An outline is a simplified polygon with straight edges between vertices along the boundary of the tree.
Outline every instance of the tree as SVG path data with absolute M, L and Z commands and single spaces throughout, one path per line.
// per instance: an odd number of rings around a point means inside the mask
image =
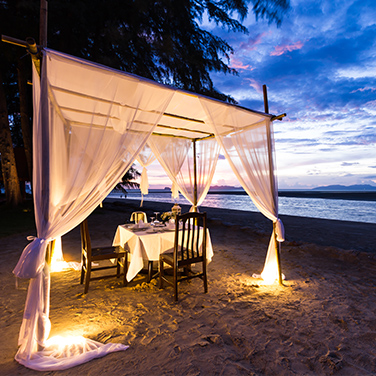
M 2 76 L 0 70 L 0 147 L 1 161 L 2 175 L 6 196 L 6 203 L 13 206 L 19 205 L 22 201 L 22 199 L 19 181 L 17 173 L 15 157 L 13 149 L 13 144 L 9 124 L 8 112 L 7 110 L 5 92 L 3 86 Z
M 216 90 L 210 77 L 210 72 L 221 72 L 225 74 L 237 74 L 236 70 L 228 66 L 229 57 L 233 50 L 224 40 L 204 29 L 200 22 L 205 18 L 231 32 L 247 33 L 248 31 L 242 24 L 250 5 L 256 17 L 280 24 L 284 14 L 289 10 L 289 0 L 100 0 L 50 0 L 48 8 L 48 46 L 54 49 L 139 75 L 180 88 L 231 102 L 235 102 L 231 97 Z M 39 27 L 39 14 L 40 0 L 1 0 L 0 5 L 0 33 L 24 40 L 30 35 L 37 39 Z M 20 58 L 20 53 L 14 53 L 14 49 L 1 45 L 1 52 L 8 56 L 10 63 L 6 64 L 0 59 L 0 71 L 7 72 L 17 66 L 17 62 Z M 9 103 L 14 98 L 9 98 L 10 88 L 15 82 L 13 76 L 13 81 L 5 80 L 4 84 Z M 23 110 L 23 126 L 27 128 L 25 114 Z M 24 145 L 28 145 L 25 132 Z
M 128 192 L 127 192 L 126 188 L 139 188 L 139 184 L 134 181 L 135 179 L 141 175 L 134 167 L 135 166 L 131 166 L 130 168 L 122 178 L 122 180 L 120 183 L 119 182 L 115 188 L 123 192 L 126 198 Z
M 74 0 L 52 1 L 49 7 L 49 45 L 55 49 L 91 60 L 184 89 L 222 99 L 232 101 L 230 97 L 215 90 L 209 72 L 219 72 L 236 74 L 236 70 L 230 68 L 226 62 L 233 50 L 224 40 L 203 29 L 199 24 L 205 16 L 211 21 L 231 32 L 248 32 L 241 22 L 248 13 L 248 3 L 253 3 L 253 11 L 258 18 L 264 18 L 272 22 L 280 23 L 283 15 L 289 8 L 289 0 L 129 0 L 93 1 L 83 0 L 78 3 Z M 64 22 L 61 22 L 61 15 L 64 15 Z

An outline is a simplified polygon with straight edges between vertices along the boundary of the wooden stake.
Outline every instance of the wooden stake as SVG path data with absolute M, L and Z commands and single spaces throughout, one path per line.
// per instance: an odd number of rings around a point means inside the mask
M 276 199 L 274 196 L 275 188 L 275 184 L 273 164 L 272 146 L 271 139 L 271 134 L 270 125 L 269 123 L 267 130 L 268 150 L 269 164 L 270 182 L 271 192 L 273 196 L 274 210 L 276 207 Z M 277 224 L 273 223 L 273 231 L 275 243 L 275 247 L 276 257 L 278 272 L 278 281 L 280 285 L 283 285 L 280 258 L 280 245 L 277 239 L 276 229 L 276 225 Z M 267 89 L 266 85 L 263 85 L 264 105 L 265 113 L 269 113 L 268 99 L 267 94 Z

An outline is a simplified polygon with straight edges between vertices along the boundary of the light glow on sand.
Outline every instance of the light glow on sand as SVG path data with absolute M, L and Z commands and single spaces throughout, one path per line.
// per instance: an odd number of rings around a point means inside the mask
M 60 272 L 64 270 L 69 269 L 80 270 L 81 266 L 81 264 L 76 262 L 66 262 L 63 257 L 62 246 L 62 242 L 61 237 L 59 237 L 55 239 L 55 245 L 51 259 L 50 272 Z
M 83 336 L 79 335 L 75 336 L 65 336 L 57 335 L 50 338 L 46 341 L 46 348 L 53 348 L 59 351 L 60 352 L 64 352 L 64 349 L 68 346 L 84 346 L 87 340 Z

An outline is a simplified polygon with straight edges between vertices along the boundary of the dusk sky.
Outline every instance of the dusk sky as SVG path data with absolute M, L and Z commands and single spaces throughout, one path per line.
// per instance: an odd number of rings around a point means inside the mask
M 274 123 L 279 189 L 302 189 L 325 185 L 340 184 L 344 185 L 361 184 L 376 185 L 376 160 L 375 156 L 376 130 L 376 4 L 375 0 L 322 0 L 291 0 L 291 8 L 279 28 L 264 21 L 255 21 L 252 11 L 243 23 L 249 30 L 249 34 L 230 33 L 214 25 L 204 24 L 207 29 L 226 40 L 235 49 L 229 65 L 239 71 L 239 77 L 213 73 L 212 77 L 217 89 L 234 97 L 242 106 L 263 112 L 262 84 L 267 84 L 270 113 L 276 114 L 287 113 L 287 117 Z M 212 185 L 239 185 L 224 159 L 220 159 Z M 171 185 L 158 165 L 154 164 L 149 168 L 149 180 L 152 187 Z

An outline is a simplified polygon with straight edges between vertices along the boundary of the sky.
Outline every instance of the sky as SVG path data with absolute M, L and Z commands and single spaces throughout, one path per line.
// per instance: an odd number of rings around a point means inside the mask
M 283 113 L 288 115 L 281 121 L 274 121 L 274 128 L 278 182 L 279 189 L 308 189 L 316 187 L 337 184 L 345 185 L 362 184 L 376 185 L 376 0 L 290 0 L 291 9 L 284 18 L 280 27 L 262 20 L 256 21 L 251 10 L 243 23 L 249 30 L 249 34 L 228 33 L 225 29 L 206 23 L 205 27 L 228 42 L 234 50 L 229 62 L 230 67 L 236 68 L 239 76 L 212 74 L 213 83 L 218 90 L 233 97 L 241 106 L 260 111 L 264 111 L 262 85 L 266 83 L 268 90 L 269 112 L 276 115 Z M 212 185 L 239 185 L 226 160 L 220 157 Z M 148 170 L 151 187 L 170 186 L 168 178 L 155 163 Z

